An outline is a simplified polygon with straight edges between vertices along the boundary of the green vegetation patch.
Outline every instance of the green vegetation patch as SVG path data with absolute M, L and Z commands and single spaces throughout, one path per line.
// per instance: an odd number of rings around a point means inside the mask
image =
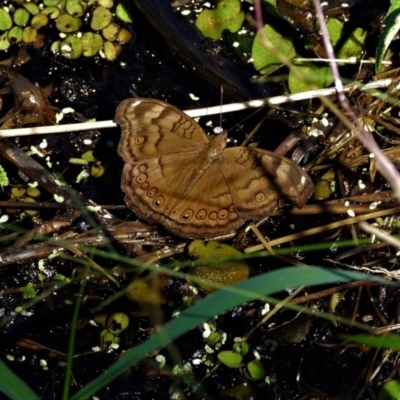
M 203 10 L 200 14 L 195 23 L 197 27 L 202 33 L 206 37 L 216 40 L 221 39 L 223 30 L 228 30 L 233 33 L 238 31 L 242 26 L 245 16 L 243 11 L 241 11 L 241 4 L 239 0 L 222 0 L 218 2 L 216 9 L 210 10 Z

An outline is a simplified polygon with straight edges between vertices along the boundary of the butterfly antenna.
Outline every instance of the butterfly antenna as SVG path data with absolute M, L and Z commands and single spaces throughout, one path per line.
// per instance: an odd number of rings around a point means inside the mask
M 220 125 L 215 127 L 213 130 L 215 134 L 219 134 L 223 132 L 224 131 L 222 127 L 222 110 L 223 92 L 223 87 L 221 84 L 221 92 L 220 109 Z
M 221 109 L 220 114 L 220 126 L 222 130 L 222 110 L 223 94 L 223 85 L 221 85 L 221 94 L 220 105 Z

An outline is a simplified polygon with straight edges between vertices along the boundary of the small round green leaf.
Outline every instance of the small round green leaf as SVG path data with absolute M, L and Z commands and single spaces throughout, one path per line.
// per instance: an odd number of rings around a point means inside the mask
M 32 27 L 39 29 L 47 25 L 49 21 L 49 19 L 47 15 L 40 13 L 39 13 L 32 18 L 31 23 Z
M 13 19 L 16 25 L 21 26 L 25 26 L 28 22 L 30 17 L 29 12 L 25 9 L 21 8 L 17 8 L 19 9 L 16 9 L 13 15 Z
M 26 191 L 26 189 L 21 187 L 13 187 L 11 190 L 11 196 L 14 198 L 20 198 L 25 195 Z
M 27 195 L 33 198 L 39 197 L 41 193 L 40 193 L 39 189 L 38 189 L 35 187 L 29 187 L 27 190 Z
M 245 341 L 242 341 L 234 343 L 233 348 L 234 351 L 242 355 L 243 356 L 247 354 L 249 350 L 249 346 L 247 342 Z
M 24 43 L 28 44 L 33 43 L 37 36 L 37 29 L 29 26 L 24 28 L 23 33 L 22 39 Z
M 56 22 L 56 26 L 59 31 L 65 33 L 70 33 L 78 31 L 80 28 L 82 23 L 80 19 L 72 16 L 68 14 L 62 14 L 57 18 Z
M 34 209 L 30 210 L 31 209 L 25 209 L 25 211 L 24 211 L 26 215 L 33 217 L 37 215 L 38 215 L 39 211 Z M 23 200 L 23 202 L 27 203 L 31 202 L 30 203 L 36 202 L 34 201 L 36 200 L 30 197 L 25 197 Z
M 102 30 L 102 34 L 105 39 L 109 41 L 115 41 L 117 38 L 118 33 L 120 29 L 120 27 L 118 24 L 114 23 L 110 23 L 109 25 Z
M 113 43 L 108 41 L 104 43 L 103 48 L 104 53 L 105 57 L 108 61 L 115 61 L 119 54 L 120 54 L 121 48 L 120 44 L 118 43 Z
M 60 14 L 60 10 L 56 7 L 48 7 L 44 9 L 43 9 L 42 13 L 49 16 L 50 19 L 57 19 Z
M 83 51 L 83 46 L 82 41 L 80 38 L 70 35 L 65 38 L 61 44 L 60 50 L 62 55 L 66 58 L 71 59 L 76 59 L 80 57 L 82 55 Z
M 221 334 L 218 332 L 215 331 L 211 333 L 207 340 L 207 344 L 211 346 L 215 346 L 221 339 Z
M 245 16 L 243 11 L 241 11 L 241 4 L 240 0 L 222 0 L 218 2 L 216 9 L 210 10 L 206 9 L 201 12 L 197 19 L 195 24 L 204 36 L 216 40 L 222 39 L 221 38 L 223 30 L 228 30 L 233 33 L 238 31 L 242 26 Z
M 230 368 L 240 368 L 242 364 L 243 357 L 239 354 L 235 352 L 231 351 L 223 351 L 219 353 L 217 357 L 220 362 Z
M 0 50 L 7 50 L 10 46 L 10 42 L 8 36 L 8 32 L 4 32 L 0 37 Z
M 22 40 L 23 32 L 21 27 L 15 26 L 8 32 L 8 38 L 11 43 L 20 43 Z
M 7 30 L 11 28 L 13 23 L 12 24 L 12 20 L 8 12 L 3 9 L 0 9 L 0 30 Z
M 39 7 L 34 3 L 30 2 L 25 2 L 27 3 L 23 3 L 23 6 L 30 14 L 35 15 L 39 13 L 40 11 Z
M 83 51 L 83 55 L 86 57 L 91 57 L 96 55 L 102 47 L 103 45 L 103 41 L 102 37 L 98 34 L 97 33 L 87 32 L 82 37 Z
M 106 27 L 111 23 L 112 19 L 112 15 L 111 11 L 103 7 L 97 7 L 93 12 L 91 23 L 90 25 L 91 29 L 95 30 L 95 31 L 104 29 Z
M 120 333 L 128 327 L 129 323 L 129 317 L 127 314 L 120 312 L 115 312 L 108 317 L 106 322 L 106 326 L 109 331 L 110 332 L 114 334 L 119 334 Z
M 81 17 L 84 13 L 87 7 L 85 2 L 78 0 L 67 0 L 66 5 L 66 10 L 69 15 L 76 17 Z
M 247 369 L 252 379 L 257 380 L 263 380 L 266 374 L 265 369 L 263 365 L 260 361 L 255 359 L 256 360 L 253 360 L 247 364 Z
M 121 28 L 123 29 L 120 29 L 117 35 L 117 41 L 122 44 L 126 43 L 127 42 L 132 39 L 132 35 L 127 29 Z

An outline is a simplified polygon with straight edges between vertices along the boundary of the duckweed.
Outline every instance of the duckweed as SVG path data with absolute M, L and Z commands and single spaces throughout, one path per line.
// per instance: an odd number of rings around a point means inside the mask
M 37 216 L 39 213 L 39 211 L 34 209 L 30 210 L 31 209 L 25 209 L 25 214 L 31 217 Z M 31 203 L 36 202 L 36 200 L 30 197 L 25 197 L 23 201 L 27 203 Z
M 39 188 L 38 190 L 36 187 L 29 187 L 27 190 L 28 197 L 29 196 L 33 198 L 36 198 L 40 196 L 41 192 L 40 194 Z
M 8 12 L 3 9 L 0 9 L 0 30 L 7 30 L 11 28 L 13 23 L 13 22 Z
M 53 52 L 59 53 L 67 59 L 76 59 L 82 56 L 89 57 L 99 55 L 113 62 L 119 55 L 121 51 L 121 45 L 129 41 L 133 35 L 121 25 L 132 22 L 127 12 L 122 4 L 115 4 L 113 0 L 16 0 L 7 8 L 0 9 L 0 50 L 7 50 L 11 44 L 22 42 L 28 44 L 34 43 L 39 30 L 48 26 L 53 27 L 63 34 L 62 39 L 51 43 L 50 47 Z
M 91 28 L 96 31 L 101 30 L 105 28 L 111 23 L 112 19 L 112 15 L 111 11 L 103 7 L 98 7 L 94 10 L 91 22 Z
M 20 8 L 16 10 L 13 15 L 13 20 L 16 25 L 21 26 L 26 26 L 29 20 L 30 16 L 29 12 L 26 9 Z

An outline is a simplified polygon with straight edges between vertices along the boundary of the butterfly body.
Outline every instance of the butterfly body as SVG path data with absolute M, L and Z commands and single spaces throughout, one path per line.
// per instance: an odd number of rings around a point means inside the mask
M 154 223 L 160 223 L 177 235 L 190 238 L 211 238 L 226 234 L 238 228 L 247 220 L 260 220 L 276 209 L 280 198 L 287 197 L 297 206 L 302 207 L 313 191 L 312 181 L 302 169 L 291 161 L 274 153 L 255 148 L 239 147 L 226 147 L 226 133 L 209 138 L 198 124 L 180 110 L 166 103 L 157 100 L 136 98 L 123 100 L 117 108 L 115 120 L 122 128 L 122 135 L 118 148 L 118 152 L 125 162 L 121 186 L 126 195 L 125 200 L 130 208 L 140 217 Z

